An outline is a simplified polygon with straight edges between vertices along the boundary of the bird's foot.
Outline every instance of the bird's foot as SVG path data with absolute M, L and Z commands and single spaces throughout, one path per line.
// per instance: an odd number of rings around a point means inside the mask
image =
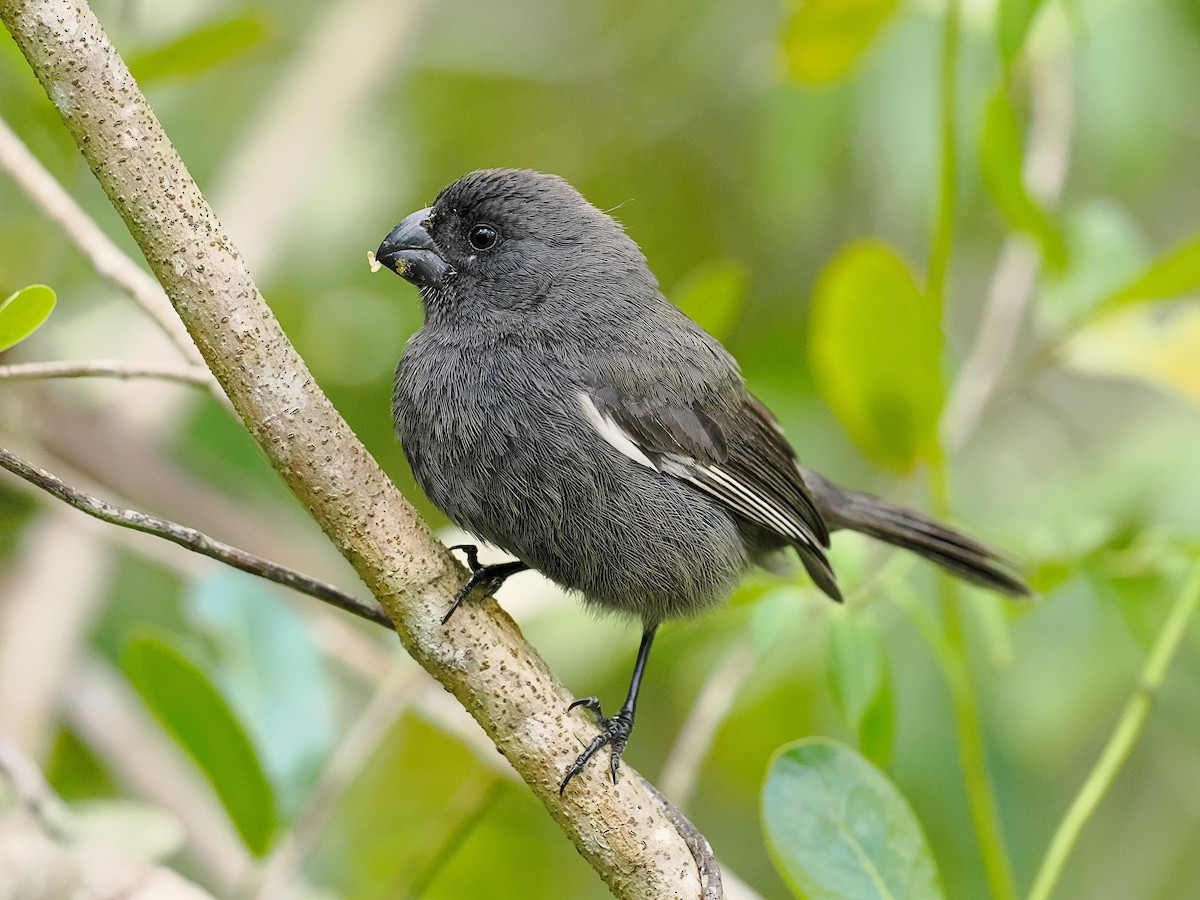
M 568 770 L 560 786 L 561 796 L 570 780 L 578 775 L 593 756 L 605 745 L 610 746 L 610 770 L 612 781 L 616 785 L 619 762 L 633 728 L 633 711 L 625 706 L 613 717 L 604 716 L 599 699 L 593 696 L 577 700 L 570 704 L 568 710 L 583 706 L 594 714 L 601 732 L 578 757 Z
M 451 606 L 442 619 L 442 625 L 446 624 L 465 599 L 469 596 L 475 587 L 482 584 L 484 587 L 483 596 L 489 596 L 495 593 L 509 576 L 525 570 L 529 567 L 519 560 L 499 564 L 483 565 L 478 560 L 478 548 L 474 545 L 463 544 L 450 547 L 451 551 L 459 550 L 464 553 L 471 576 L 458 591 Z

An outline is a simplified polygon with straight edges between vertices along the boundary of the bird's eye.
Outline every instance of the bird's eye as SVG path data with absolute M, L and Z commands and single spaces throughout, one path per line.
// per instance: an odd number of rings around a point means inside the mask
M 471 227 L 468 233 L 468 239 L 472 247 L 479 251 L 484 251 L 490 249 L 495 246 L 499 239 L 499 235 L 496 229 L 489 225 L 483 224 L 476 224 Z

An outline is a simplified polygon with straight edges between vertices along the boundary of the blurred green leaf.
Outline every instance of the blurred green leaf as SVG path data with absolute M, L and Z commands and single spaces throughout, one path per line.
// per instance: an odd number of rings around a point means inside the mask
M 421 883 L 435 877 L 438 867 L 446 865 L 493 798 L 498 776 L 477 760 L 463 744 L 441 730 L 408 714 L 394 720 L 335 802 L 322 840 L 306 861 L 306 870 L 318 883 L 339 885 L 338 895 L 363 900 L 389 900 L 400 897 L 448 896 L 421 890 Z M 513 834 L 514 843 L 522 844 L 526 835 Z M 503 896 L 505 885 L 501 884 L 495 893 Z
M 1144 302 L 1173 298 L 1200 293 L 1200 231 L 1157 257 L 1134 279 L 1104 299 L 1097 309 L 1099 315 L 1116 309 Z
M 708 332 L 721 340 L 725 337 L 736 320 L 746 298 L 749 280 L 745 267 L 734 259 L 718 259 L 699 266 L 687 274 L 674 288 L 670 297 L 679 307 Z
M 894 743 L 896 722 L 894 696 L 890 677 L 883 682 L 880 690 L 864 712 L 859 730 L 859 748 L 863 755 L 876 766 L 885 767 L 891 762 Z
M 873 623 L 867 616 L 848 609 L 839 609 L 832 614 L 826 657 L 827 675 L 835 702 L 859 736 L 862 752 L 877 763 L 885 763 L 889 757 L 894 729 L 890 671 L 881 639 Z
M 868 618 L 847 609 L 839 609 L 833 614 L 828 636 L 827 673 L 834 698 L 847 720 L 857 728 L 866 711 L 884 685 L 888 677 L 887 665 L 879 635 Z
M 899 6 L 896 0 L 804 0 L 783 25 L 782 46 L 787 59 L 791 76 L 802 84 L 817 85 L 835 80 L 846 75 Z
M 52 289 L 44 285 L 33 285 L 14 292 L 0 304 L 0 353 L 25 339 L 41 326 L 51 313 L 56 303 L 56 295 Z
M 129 68 L 138 81 L 144 83 L 199 75 L 236 60 L 265 44 L 271 37 L 270 21 L 264 11 L 251 9 L 223 21 L 205 24 L 177 38 L 157 47 L 130 55 L 128 59 Z
M 1043 0 L 1000 0 L 997 12 L 997 37 L 1002 60 L 1006 68 L 1011 68 L 1023 48 L 1031 23 L 1042 6 Z
M 184 603 L 189 618 L 215 649 L 215 678 L 249 732 L 280 798 L 281 810 L 297 809 L 311 788 L 312 780 L 336 738 L 331 681 L 309 631 L 299 614 L 266 581 L 222 567 L 208 576 L 190 581 Z
M 792 585 L 782 585 L 768 591 L 755 601 L 750 624 L 750 635 L 757 651 L 761 653 L 768 649 L 781 635 L 787 634 L 797 621 L 810 596 L 802 589 Z
M 1145 268 L 1148 258 L 1138 226 L 1125 208 L 1110 200 L 1094 200 L 1073 206 L 1063 217 L 1064 232 L 1068 247 L 1068 267 L 1040 286 L 1040 300 L 1033 309 L 1039 327 L 1049 334 L 1064 335 L 1094 317 L 1102 298 L 1113 293 L 1126 284 Z
M 1066 244 L 1060 228 L 1053 216 L 1030 196 L 1024 184 L 1022 168 L 1023 155 L 1021 131 L 1015 111 L 1009 99 L 1006 89 L 1003 85 L 997 89 L 988 102 L 981 141 L 981 164 L 984 180 L 1001 213 L 1013 228 L 1026 232 L 1038 241 L 1047 265 L 1053 269 L 1061 269 L 1067 262 Z
M 762 793 L 762 823 L 773 862 L 797 897 L 813 900 L 845 900 L 849 898 L 915 900 L 942 897 L 933 859 L 918 821 L 900 792 L 881 772 L 853 750 L 827 738 L 811 738 L 783 746 L 772 759 Z
M 969 608 L 980 626 L 980 632 L 989 662 L 994 668 L 1003 669 L 1012 664 L 1014 655 L 1013 642 L 1008 618 L 1013 606 L 1010 599 L 985 590 L 973 590 Z
M 166 634 L 144 632 L 131 639 L 122 656 L 122 669 L 147 705 L 205 773 L 250 851 L 257 855 L 265 854 L 276 826 L 275 797 L 247 733 L 202 669 Z
M 937 423 L 945 396 L 940 364 L 942 337 L 938 311 L 923 295 L 906 264 L 889 245 L 879 241 L 863 240 L 846 245 L 822 271 L 814 291 L 810 339 L 813 368 L 820 393 L 859 447 L 871 458 L 901 471 L 910 468 L 917 460 L 934 458 L 938 452 Z

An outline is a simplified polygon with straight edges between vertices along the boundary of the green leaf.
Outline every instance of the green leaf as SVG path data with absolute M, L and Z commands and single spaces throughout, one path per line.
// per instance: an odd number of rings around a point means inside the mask
M 756 601 L 750 623 L 750 635 L 757 652 L 762 653 L 772 646 L 776 640 L 790 632 L 800 616 L 808 597 L 803 589 L 790 585 L 784 585 L 769 590 Z
M 243 57 L 266 43 L 271 37 L 270 21 L 261 10 L 248 10 L 232 18 L 213 23 L 208 23 L 182 36 L 157 47 L 130 55 L 129 68 L 138 81 L 144 83 L 199 75 Z
M 883 773 L 851 749 L 827 738 L 811 738 L 783 746 L 772 759 L 762 793 L 762 821 L 768 847 L 777 869 L 797 897 L 813 900 L 847 900 L 851 898 L 878 900 L 928 900 L 942 897 L 934 861 L 917 819 L 901 794 Z
M 938 310 L 920 291 L 909 268 L 891 247 L 879 241 L 868 240 L 849 243 L 829 262 L 819 277 L 813 296 L 810 347 L 815 377 L 821 394 L 856 443 L 869 457 L 903 472 L 920 459 L 933 459 L 938 454 L 937 423 L 944 399 L 944 386 L 940 366 L 942 339 Z
M 1146 269 L 1132 280 L 1106 298 L 1096 311 L 1106 313 L 1119 308 L 1145 302 L 1173 298 L 1200 293 L 1200 231 L 1190 237 L 1153 260 Z
M 0 353 L 25 339 L 44 323 L 52 311 L 56 303 L 56 294 L 50 287 L 43 285 L 33 285 L 20 290 L 11 295 L 0 304 Z
M 997 12 L 997 36 L 1000 54 L 1006 69 L 1011 68 L 1022 50 L 1032 22 L 1042 5 L 1043 0 L 1001 0 Z
M 847 74 L 898 7 L 897 0 L 804 0 L 784 23 L 781 41 L 791 76 L 802 84 L 817 85 L 833 81 Z
M 1022 169 L 1023 154 L 1021 129 L 1005 88 L 1001 85 L 992 96 L 987 106 L 981 143 L 981 166 L 985 184 L 1004 217 L 1013 228 L 1028 233 L 1039 242 L 1046 264 L 1053 269 L 1061 269 L 1067 262 L 1066 244 L 1062 232 L 1053 216 L 1030 196 L 1024 184 Z
M 122 655 L 121 665 L 128 679 L 154 714 L 205 773 L 248 848 L 256 855 L 263 855 L 268 849 L 276 824 L 275 795 L 246 732 L 201 667 L 166 634 L 145 632 L 130 641 Z
M 213 652 L 217 684 L 250 735 L 284 812 L 298 809 L 310 792 L 312 781 L 338 736 L 331 680 L 302 617 L 266 581 L 224 567 L 189 583 L 184 602 L 188 616 Z
M 835 701 L 848 722 L 858 733 L 861 747 L 868 757 L 877 762 L 886 761 L 890 755 L 893 732 L 890 671 L 881 639 L 870 619 L 849 609 L 840 608 L 832 613 L 826 658 L 828 680 Z
M 719 259 L 704 264 L 692 270 L 674 287 L 671 298 L 680 308 L 709 333 L 719 338 L 724 338 L 736 320 L 746 298 L 749 280 L 747 271 L 741 263 L 731 259 Z

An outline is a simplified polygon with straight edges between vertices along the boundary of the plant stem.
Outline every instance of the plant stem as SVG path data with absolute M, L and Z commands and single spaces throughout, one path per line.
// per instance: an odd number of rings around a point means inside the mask
M 1018 896 L 1002 832 L 994 793 L 990 782 L 978 706 L 968 662 L 965 634 L 958 607 L 959 597 L 956 586 L 948 576 L 939 576 L 939 596 L 944 625 L 944 639 L 936 646 L 951 695 L 965 789 L 990 892 L 998 900 L 1015 900 Z M 926 295 L 939 311 L 943 309 L 949 265 L 952 252 L 957 194 L 957 70 L 961 12 L 959 0 L 947 0 L 939 57 L 940 77 L 940 111 L 939 124 L 940 162 L 938 203 L 928 263 Z M 940 452 L 930 461 L 930 488 L 934 513 L 944 517 L 949 509 L 946 460 Z
M 1145 723 L 1154 696 L 1200 602 L 1200 562 L 1192 569 L 1182 590 L 1174 601 L 1145 665 L 1137 685 L 1107 743 L 1059 826 L 1046 852 L 1028 896 L 1028 900 L 1047 900 L 1061 875 L 1067 860 L 1085 824 L 1111 786 L 1130 753 Z
M 1018 894 L 1005 842 L 994 792 L 987 769 L 987 760 L 978 703 L 968 661 L 967 642 L 959 607 L 960 597 L 956 584 L 950 576 L 942 573 L 939 577 L 939 596 L 944 626 L 944 640 L 939 648 L 955 715 L 956 734 L 969 809 L 983 862 L 984 871 L 991 895 L 998 900 L 1017 900 Z M 949 507 L 945 460 L 937 458 L 931 466 L 931 490 L 935 514 L 945 516 Z
M 943 304 L 947 275 L 953 243 L 953 233 L 957 194 L 957 133 L 956 118 L 957 96 L 957 68 L 960 21 L 959 0 L 948 0 L 940 50 L 940 146 L 941 156 L 938 204 L 934 233 L 928 263 L 926 294 L 940 311 Z

